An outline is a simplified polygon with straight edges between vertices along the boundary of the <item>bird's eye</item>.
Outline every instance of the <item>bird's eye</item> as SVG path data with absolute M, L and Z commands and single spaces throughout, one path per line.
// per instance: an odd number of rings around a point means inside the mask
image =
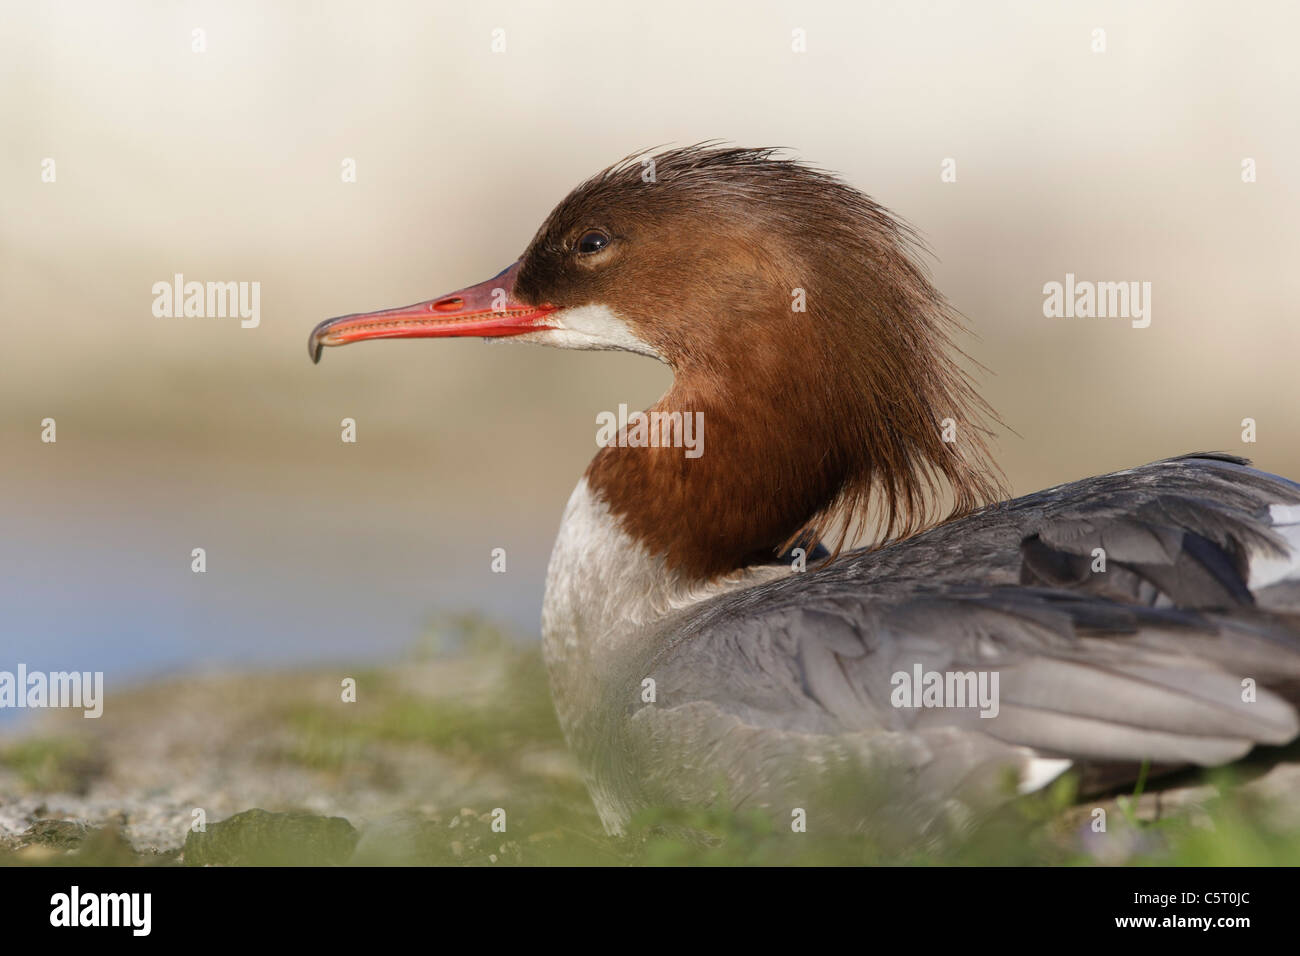
M 583 234 L 576 244 L 576 252 L 583 255 L 595 253 L 603 249 L 609 244 L 610 240 L 606 234 L 596 229 Z

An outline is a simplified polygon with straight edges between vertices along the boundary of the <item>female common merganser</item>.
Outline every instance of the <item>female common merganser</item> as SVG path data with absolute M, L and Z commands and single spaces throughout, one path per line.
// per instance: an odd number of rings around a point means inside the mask
M 567 504 L 549 567 L 542 621 L 544 648 L 557 713 L 606 828 L 617 834 L 641 808 L 726 804 L 854 826 L 913 817 L 920 824 L 1008 787 L 1032 791 L 1073 766 L 1086 786 L 1113 786 L 1135 777 L 1145 761 L 1157 769 L 1217 765 L 1296 737 L 1300 682 L 1300 486 L 1224 454 L 1192 454 L 1003 501 L 984 441 L 991 415 L 951 356 L 955 314 L 917 264 L 915 235 L 882 207 L 830 174 L 761 150 L 700 145 L 622 161 L 579 186 L 552 212 L 518 262 L 487 282 L 417 305 L 326 320 L 311 333 L 309 351 L 374 338 L 496 336 L 573 349 L 619 349 L 657 358 L 674 371 L 673 387 L 650 409 L 653 435 L 621 433 L 597 453 Z M 876 547 L 842 552 L 844 542 L 865 527 L 877 530 Z

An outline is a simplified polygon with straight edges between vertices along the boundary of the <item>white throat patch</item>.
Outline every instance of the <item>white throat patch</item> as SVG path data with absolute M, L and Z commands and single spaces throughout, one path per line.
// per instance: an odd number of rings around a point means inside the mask
M 666 363 L 663 356 L 633 333 L 627 323 L 606 305 L 590 304 L 578 307 L 563 309 L 549 315 L 545 321 L 549 327 L 499 340 L 510 342 L 527 342 L 554 347 L 581 350 L 619 350 L 644 355 Z

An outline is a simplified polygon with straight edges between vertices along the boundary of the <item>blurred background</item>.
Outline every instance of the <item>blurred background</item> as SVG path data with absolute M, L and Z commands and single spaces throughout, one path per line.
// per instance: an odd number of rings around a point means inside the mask
M 568 494 L 593 451 L 597 411 L 650 404 L 668 384 L 668 371 L 637 356 L 493 346 L 475 340 L 369 343 L 308 362 L 305 336 L 322 317 L 420 301 L 496 274 L 520 253 L 547 212 L 578 181 L 637 148 L 710 139 L 779 147 L 840 174 L 916 225 L 933 248 L 935 281 L 968 318 L 983 392 L 1008 425 L 995 446 L 1015 493 L 1196 449 L 1245 453 L 1269 470 L 1300 476 L 1300 413 L 1296 399 L 1300 241 L 1295 7 L 1286 4 L 1104 3 L 660 2 L 619 7 L 597 2 L 3 3 L 0 21 L 0 483 L 0 668 L 105 670 L 110 687 L 170 672 L 384 658 L 406 648 L 431 613 L 473 610 L 535 639 L 549 547 Z M 1139 331 L 1123 319 L 1044 319 L 1042 286 L 1070 272 L 1082 279 L 1152 282 L 1152 325 Z M 151 286 L 178 273 L 188 280 L 261 282 L 261 327 L 243 330 L 237 318 L 155 318 Z M 341 418 L 357 420 L 358 443 L 340 442 Z M 506 549 L 508 573 L 491 573 L 490 550 Z M 1256 419 L 1259 442 L 1243 446 L 1240 422 Z M 206 548 L 207 573 L 191 573 L 191 549 Z M 57 444 L 39 440 L 45 417 L 57 419 Z M 1255 160 L 1258 182 L 1242 183 L 1243 159 Z M 940 181 L 945 158 L 956 160 L 957 182 Z M 806 53 L 792 51 L 793 30 L 806 31 Z M 1105 29 L 1106 52 L 1093 53 L 1095 28 Z

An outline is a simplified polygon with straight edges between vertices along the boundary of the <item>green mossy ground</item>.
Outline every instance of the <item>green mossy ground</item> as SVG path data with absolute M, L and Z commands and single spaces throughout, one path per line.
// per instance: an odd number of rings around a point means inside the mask
M 477 620 L 461 619 L 436 626 L 408 663 L 347 674 L 357 680 L 357 702 L 339 702 L 337 674 L 263 676 L 145 688 L 108 700 L 105 719 L 124 712 L 117 724 L 60 720 L 0 745 L 0 863 L 38 865 L 310 864 L 317 865 L 771 865 L 957 864 L 1030 865 L 1128 864 L 1223 865 L 1300 863 L 1300 792 L 1257 787 L 1249 779 L 1263 768 L 1249 765 L 1182 781 L 1181 798 L 1149 792 L 1136 798 L 1076 803 L 1071 779 L 923 845 L 897 845 L 810 830 L 800 834 L 760 813 L 647 813 L 632 837 L 606 837 L 559 735 L 537 647 L 517 644 Z M 148 756 L 190 754 L 190 780 L 173 785 Z M 182 707 L 199 708 L 203 740 L 189 740 L 167 715 Z M 213 805 L 203 831 L 192 829 L 190 803 Z M 1091 828 L 1096 806 L 1107 810 L 1106 833 Z M 211 779 L 220 780 L 221 799 L 201 797 Z M 149 750 L 134 739 L 147 732 Z

